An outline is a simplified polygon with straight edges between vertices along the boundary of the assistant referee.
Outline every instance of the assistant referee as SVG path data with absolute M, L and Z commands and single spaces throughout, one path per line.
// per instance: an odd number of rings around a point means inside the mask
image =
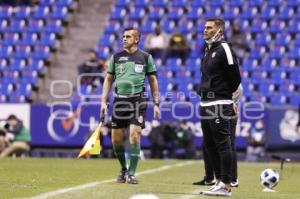
M 154 102 L 153 115 L 155 119 L 160 115 L 159 104 L 158 82 L 156 76 L 156 68 L 151 55 L 137 48 L 142 33 L 136 28 L 126 28 L 123 33 L 123 48 L 124 50 L 113 55 L 110 60 L 103 87 L 101 109 L 100 111 L 102 115 L 107 113 L 107 102 L 110 89 L 114 80 L 116 81 L 116 95 L 112 107 L 112 141 L 113 149 L 121 165 L 121 170 L 117 178 L 117 183 L 122 183 L 137 184 L 138 182 L 135 176 L 135 172 L 137 167 L 140 153 L 141 130 L 145 127 L 145 120 L 147 105 L 147 99 L 143 94 L 145 89 L 144 86 L 145 77 L 148 76 L 149 83 L 151 88 L 152 95 Z M 126 164 L 124 142 L 123 144 L 125 130 L 129 127 L 130 157 L 129 169 Z

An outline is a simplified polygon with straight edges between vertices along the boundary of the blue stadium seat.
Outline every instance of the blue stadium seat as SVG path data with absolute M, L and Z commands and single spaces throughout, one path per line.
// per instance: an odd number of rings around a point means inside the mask
M 264 7 L 261 12 L 260 17 L 260 19 L 269 21 L 270 20 L 276 16 L 277 12 L 276 13 L 276 8 L 272 6 L 268 6 L 270 7 Z
M 13 20 L 11 23 L 9 30 L 11 32 L 21 33 L 23 32 L 26 25 L 26 23 L 24 19 L 20 19 L 22 20 Z
M 172 2 L 172 6 L 175 7 L 185 7 L 187 4 L 188 3 L 187 0 L 173 0 Z
M 255 45 L 257 46 L 253 46 L 255 47 L 251 49 L 250 54 L 250 58 L 255 59 L 262 59 L 262 56 L 266 54 L 266 48 L 263 46 Z
M 286 96 L 283 96 L 277 93 L 275 94 L 274 94 L 270 97 L 271 105 L 279 106 L 286 105 L 287 105 L 287 103 L 288 101 Z
M 222 16 L 224 16 L 224 20 L 233 20 L 237 18 L 238 16 L 239 18 L 240 12 L 241 14 L 240 7 L 237 6 L 233 7 L 234 6 L 230 7 L 232 6 L 228 7 L 225 7 L 224 15 Z
M 150 2 L 150 0 L 134 0 L 134 6 L 137 7 L 144 7 L 144 8 L 148 6 Z
M 152 33 L 156 25 L 156 23 L 154 21 L 150 20 L 146 20 L 142 25 L 140 30 L 141 30 L 142 33 L 147 33 L 145 34 L 149 33 Z
M 27 62 L 27 60 L 25 59 L 13 59 L 11 58 L 10 60 L 9 69 L 17 71 L 21 71 L 25 66 L 26 68 Z
M 19 45 L 15 47 L 15 52 L 13 53 L 13 57 L 17 58 L 18 59 L 25 59 L 31 56 L 31 47 L 26 45 Z
M 26 97 L 27 98 L 31 98 L 32 94 L 32 85 L 30 84 L 18 84 L 16 90 L 17 93 L 21 95 Z
M 122 7 L 115 7 L 112 11 L 111 16 L 110 14 L 110 19 L 114 20 L 123 21 L 123 19 L 127 13 L 126 11 L 127 10 Z
M 136 7 L 132 9 L 131 10 L 129 14 L 129 18 L 130 20 L 134 20 L 141 21 L 145 15 L 145 11 L 144 8 L 138 7 Z
M 164 31 L 168 33 L 172 33 L 174 30 L 175 26 L 175 22 L 173 21 L 169 21 L 165 20 L 167 21 L 163 22 L 162 27 Z
M 45 6 L 51 5 L 55 3 L 56 0 L 40 0 L 39 3 L 40 5 Z
M 269 69 L 270 70 L 276 67 L 278 64 L 276 59 L 272 59 L 266 58 L 268 59 L 264 59 L 260 62 L 262 63 L 260 64 L 262 69 L 267 69 L 267 70 Z
M 1 45 L 0 48 L 0 57 L 1 59 L 5 58 L 9 58 L 11 55 L 13 51 L 13 46 L 9 45 L 11 46 Z
M 188 10 L 187 17 L 189 20 L 193 20 L 195 21 L 199 19 L 201 15 L 202 16 L 203 15 L 205 11 L 204 8 L 195 6 L 191 6 Z
M 191 4 L 192 7 L 202 7 L 203 5 L 203 8 L 206 2 L 205 0 L 193 0 Z
M 100 44 L 97 48 L 97 57 L 100 58 L 105 58 L 105 59 L 109 58 L 110 54 L 111 54 L 110 49 L 109 47 L 105 46 L 100 46 Z
M 249 7 L 247 4 L 247 9 L 243 10 L 243 12 L 241 14 L 242 19 L 247 20 L 251 20 L 255 19 L 255 18 L 258 13 L 258 8 L 254 7 Z
M 179 20 L 182 16 L 184 12 L 183 8 L 179 7 L 171 7 L 169 10 L 168 15 L 167 13 L 167 18 L 170 20 Z
M 43 32 L 42 31 L 44 30 L 45 26 L 45 21 L 41 19 L 30 19 L 28 23 L 27 31 L 31 33 Z
M 106 24 L 104 31 L 105 34 L 109 34 L 116 33 L 120 28 L 121 27 L 120 22 L 115 20 L 111 20 L 110 22 Z
M 17 43 L 17 45 L 35 45 L 38 41 L 38 33 L 27 32 L 22 34 L 22 39 L 18 41 L 20 42 Z
M 56 48 L 56 35 L 54 33 L 44 32 L 46 33 L 41 33 L 40 35 L 40 39 L 37 43 L 37 45 L 49 46 L 50 47 L 53 49 Z
M 47 23 L 46 28 L 45 26 L 45 31 L 49 33 L 56 33 L 57 35 L 61 34 L 62 30 L 63 26 L 62 28 L 62 24 L 61 20 L 60 20 L 50 19 L 52 20 L 48 20 Z
M 50 14 L 50 10 L 49 6 L 37 6 L 34 11 L 32 15 L 32 18 L 37 20 L 38 19 L 44 19 L 48 18 L 49 14 Z
M 26 102 L 26 98 L 25 96 L 20 94 L 16 92 L 14 92 L 10 94 L 9 98 L 9 102 L 12 103 L 22 103 Z
M 208 9 L 206 13 L 205 12 L 205 17 L 207 18 L 211 18 L 215 16 L 218 16 L 222 18 L 222 13 L 223 15 L 221 8 L 217 7 L 210 7 L 209 11 Z
M 295 47 L 291 49 L 290 48 L 288 55 L 289 58 L 294 59 L 298 59 L 300 55 L 300 47 Z
M 289 99 L 290 105 L 298 107 L 300 103 L 300 99 L 299 94 L 294 94 L 290 96 L 289 95 Z
M 280 7 L 278 15 L 277 14 L 278 19 L 287 21 L 288 20 L 292 17 L 293 17 L 293 16 L 295 12 L 294 13 L 294 8 L 289 6 L 285 7 Z
M 39 74 L 37 75 L 44 75 L 45 73 L 45 62 L 41 59 L 34 59 L 30 60 L 30 61 L 28 65 L 28 69 L 33 70 L 31 71 L 35 71 Z
M 251 0 L 250 2 L 249 0 L 249 5 L 252 6 L 261 6 L 263 4 L 264 0 Z
M 34 49 L 34 52 L 32 58 L 35 59 L 41 59 L 46 61 L 49 60 L 50 56 L 50 48 L 48 46 L 42 45 L 36 45 Z
M 294 39 L 294 44 L 297 48 L 298 47 L 300 46 L 300 34 L 297 34 L 295 40 Z
M 11 83 L 5 83 L 2 81 L 0 85 L 0 91 L 1 95 L 7 96 L 11 94 L 13 91 L 13 84 Z
M 252 25 L 250 29 L 251 32 L 254 33 L 258 33 L 265 32 L 266 28 L 268 27 L 267 22 L 260 19 L 254 19 L 252 23 Z
M 104 34 L 100 39 L 98 43 L 99 45 L 104 46 L 108 46 L 112 47 L 113 46 L 116 39 L 114 35 L 110 34 Z
M 185 35 L 191 32 L 195 32 L 195 30 L 193 22 L 186 19 L 184 19 L 180 21 L 178 25 L 178 28 L 181 33 Z
M 10 28 L 9 24 L 9 20 L 7 19 L 0 19 L 0 25 L 1 29 L 0 27 L 0 32 L 8 32 L 9 30 L 9 26 Z
M 300 1 L 298 0 L 287 0 L 287 5 L 290 6 L 295 7 L 296 8 L 300 6 Z
M 286 81 L 282 81 L 280 85 L 279 86 L 279 93 L 283 94 L 281 95 L 286 95 L 290 92 L 295 92 L 295 88 L 296 89 L 294 85 L 295 84 L 290 83 L 287 79 Z
M 2 45 L 8 45 L 8 46 L 17 44 L 17 43 L 20 39 L 20 35 L 19 33 L 7 32 L 4 35 L 4 39 Z
M 268 5 L 269 6 L 273 6 L 271 7 L 275 6 L 273 7 L 279 7 L 280 6 L 282 1 L 280 0 L 274 0 L 270 1 L 267 1 Z
M 272 59 L 278 59 L 282 58 L 285 53 L 285 47 L 283 46 L 273 46 L 270 51 L 269 53 L 269 57 Z
M 287 46 L 290 44 L 291 40 L 291 35 L 290 35 L 286 33 L 278 33 L 280 34 L 276 34 L 275 43 L 276 45 Z
M 23 70 L 22 73 L 22 78 L 20 79 L 20 83 L 23 84 L 30 84 L 34 87 L 36 87 L 38 82 L 38 75 L 36 71 L 32 71 L 31 69 L 25 69 L 27 70 Z
M 300 21 L 295 19 L 296 20 L 291 19 L 288 24 L 288 32 L 291 33 L 299 33 L 300 31 Z
M 13 11 L 13 7 L 9 6 L 0 6 L 0 19 L 10 19 L 12 17 Z
M 116 0 L 115 2 L 115 6 L 118 7 L 126 7 L 130 2 L 130 0 Z
M 166 6 L 168 2 L 168 0 L 153 0 L 152 2 L 153 6 L 166 7 Z
M 31 8 L 28 6 L 19 6 L 15 8 L 15 17 L 18 19 L 25 19 L 29 17 L 31 13 Z
M 256 35 L 255 44 L 258 45 L 262 45 L 266 46 L 270 45 L 270 43 L 272 39 L 271 35 L 268 33 L 261 32 L 263 33 L 259 33 Z
M 148 17 L 151 20 L 161 20 L 163 17 L 165 13 L 165 9 L 162 7 L 151 7 L 150 10 Z
M 57 0 L 57 2 L 55 4 L 60 7 L 71 7 L 73 3 L 74 0 Z
M 52 13 L 50 15 L 51 18 L 54 19 L 59 20 L 66 21 L 68 16 L 68 11 L 67 7 L 54 6 L 53 8 L 52 6 Z

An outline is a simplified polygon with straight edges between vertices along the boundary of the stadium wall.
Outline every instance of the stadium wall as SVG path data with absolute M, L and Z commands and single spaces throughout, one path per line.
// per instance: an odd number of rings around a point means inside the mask
M 32 147 L 46 147 L 53 148 L 58 147 L 77 148 L 82 146 L 92 130 L 97 126 L 100 117 L 99 112 L 99 103 L 94 103 L 90 102 L 75 107 L 69 104 L 55 104 L 51 105 L 37 104 L 30 105 L 28 104 L 0 104 L 0 119 L 4 119 L 10 114 L 14 114 L 18 117 L 23 120 L 25 126 L 30 129 L 32 137 Z M 268 148 L 280 148 L 284 149 L 293 148 L 300 148 L 300 133 L 297 133 L 296 126 L 298 119 L 298 114 L 296 109 L 292 107 L 284 108 L 264 107 L 255 103 L 250 105 L 243 104 L 240 109 L 240 116 L 237 127 L 237 147 L 243 149 L 247 147 L 247 136 L 258 120 L 263 119 L 265 124 L 268 135 Z M 202 134 L 198 111 L 190 106 L 184 104 L 180 104 L 175 107 L 173 105 L 162 107 L 162 117 L 160 121 L 170 121 L 185 120 L 195 135 L 195 145 L 200 150 L 202 142 Z M 146 126 L 142 133 L 142 144 L 144 148 L 148 148 L 151 144 L 148 138 L 151 128 L 151 119 L 152 110 L 148 110 Z M 102 140 L 104 148 L 110 148 L 111 146 L 109 135 L 103 133 Z

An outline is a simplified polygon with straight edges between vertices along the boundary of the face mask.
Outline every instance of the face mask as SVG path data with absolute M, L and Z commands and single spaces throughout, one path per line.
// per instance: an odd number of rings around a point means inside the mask
M 207 40 L 204 41 L 208 44 L 211 44 L 217 41 L 220 37 L 219 33 L 221 30 L 222 29 L 218 29 L 218 30 L 215 34 L 214 36 Z

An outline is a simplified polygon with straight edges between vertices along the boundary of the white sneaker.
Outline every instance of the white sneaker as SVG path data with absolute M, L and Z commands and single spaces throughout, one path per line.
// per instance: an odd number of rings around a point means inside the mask
M 232 194 L 231 190 L 227 190 L 224 183 L 223 182 L 219 182 L 218 184 L 213 187 L 210 187 L 208 191 L 202 191 L 199 193 L 203 195 L 214 196 L 223 196 L 228 197 L 232 196 Z
M 216 183 L 208 188 L 209 191 L 213 190 L 219 183 L 220 182 L 216 182 Z

